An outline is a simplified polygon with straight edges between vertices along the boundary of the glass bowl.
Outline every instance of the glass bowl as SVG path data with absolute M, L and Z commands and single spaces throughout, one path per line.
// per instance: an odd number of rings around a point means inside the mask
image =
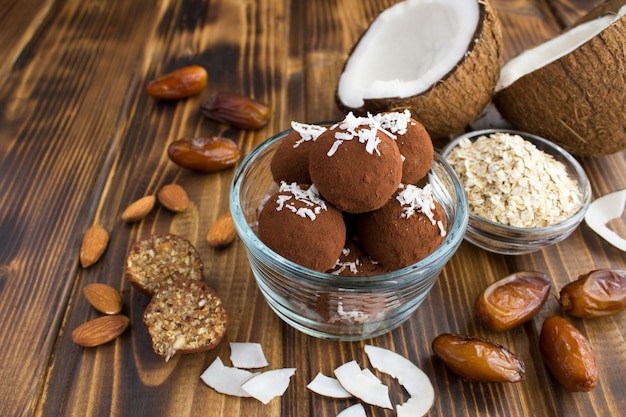
M 440 247 L 420 262 L 396 271 L 368 277 L 345 277 L 308 269 L 286 259 L 267 247 L 256 235 L 258 209 L 264 200 L 275 187 L 270 171 L 270 160 L 281 141 L 291 130 L 287 130 L 268 139 L 250 152 L 238 167 L 230 189 L 230 209 L 239 235 L 245 247 L 252 271 L 258 286 L 268 304 L 283 321 L 306 334 L 321 338 L 346 341 L 363 340 L 389 332 L 408 319 L 426 297 L 444 266 L 457 250 L 463 238 L 468 219 L 467 202 L 461 183 L 451 167 L 437 155 L 427 179 L 433 186 L 433 195 L 445 210 L 447 221 L 447 234 Z
M 461 140 L 468 138 L 473 141 L 482 136 L 488 136 L 497 132 L 518 135 L 535 145 L 539 149 L 553 156 L 555 160 L 563 163 L 570 178 L 577 182 L 580 196 L 580 205 L 577 211 L 567 219 L 549 226 L 529 228 L 521 227 L 515 227 L 491 221 L 474 213 L 470 209 L 468 226 L 466 230 L 465 239 L 475 245 L 491 252 L 508 255 L 517 255 L 535 252 L 564 240 L 577 228 L 583 219 L 591 200 L 591 187 L 585 172 L 576 159 L 561 147 L 543 138 L 527 133 L 514 130 L 502 129 L 487 129 L 467 133 L 460 136 L 446 145 L 441 152 L 442 158 L 447 160 L 453 148 L 457 146 Z

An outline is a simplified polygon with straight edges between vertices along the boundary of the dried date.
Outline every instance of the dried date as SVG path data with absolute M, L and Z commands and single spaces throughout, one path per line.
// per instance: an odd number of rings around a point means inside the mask
M 590 344 L 584 335 L 573 325 L 565 319 L 559 316 L 553 316 L 544 321 L 540 335 L 539 344 L 541 355 L 544 363 L 558 382 L 569 391 L 576 392 L 584 392 L 592 390 L 597 385 L 598 377 L 598 369 L 594 353 Z
M 219 137 L 213 137 L 210 138 L 179 139 L 171 143 L 168 148 L 168 156 L 170 160 L 181 167 L 207 173 L 220 171 L 232 167 L 239 161 L 241 154 L 236 143 L 230 139 Z
M 449 369 L 466 380 L 480 382 L 519 382 L 524 378 L 525 368 L 523 360 L 502 346 L 487 340 L 463 335 L 444 333 L 436 337 L 431 344 L 435 353 L 445 364 Z
M 225 92 L 221 92 L 204 100 L 201 106 L 201 110 L 204 116 L 221 123 L 224 123 L 237 128 L 255 130 L 260 128 L 266 125 L 271 114 L 271 108 L 265 104 L 247 97 L 235 94 Z
M 203 67 L 196 65 L 192 65 L 177 69 L 150 81 L 146 86 L 146 93 L 153 97 L 166 100 L 175 100 L 185 98 L 199 93 L 206 87 L 208 75 L 206 71 Z
M 592 271 L 579 277 L 576 281 L 571 282 L 563 287 L 560 292 L 560 304 L 562 309 L 572 316 L 582 318 L 593 318 L 606 316 L 620 313 L 626 309 L 626 270 L 601 269 Z
M 475 303 L 476 314 L 486 327 L 497 332 L 505 331 L 518 326 L 528 321 L 537 313 L 547 300 L 551 287 L 550 279 L 546 274 L 539 272 L 519 272 L 503 278 L 486 287 L 478 296 Z

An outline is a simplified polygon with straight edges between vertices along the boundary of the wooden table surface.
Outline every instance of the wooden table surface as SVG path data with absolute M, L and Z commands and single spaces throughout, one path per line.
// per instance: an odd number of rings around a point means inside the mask
M 108 1 L 100 0 L 3 0 L 0 9 L 0 416 L 332 416 L 355 401 L 326 399 L 307 391 L 306 384 L 320 371 L 330 375 L 333 368 L 349 360 L 365 361 L 363 346 L 368 343 L 392 349 L 411 359 L 430 376 L 437 394 L 430 416 L 618 416 L 626 411 L 626 314 L 595 320 L 571 319 L 594 346 L 600 371 L 598 388 L 588 393 L 570 393 L 559 386 L 542 365 L 537 348 L 538 331 L 545 317 L 561 313 L 553 296 L 531 323 L 506 333 L 493 333 L 483 328 L 471 312 L 474 299 L 483 286 L 518 270 L 540 270 L 552 276 L 554 292 L 581 274 L 597 268 L 626 268 L 626 254 L 607 244 L 583 224 L 568 239 L 548 249 L 530 255 L 504 256 L 488 253 L 465 242 L 444 269 L 431 294 L 408 322 L 389 334 L 368 341 L 344 343 L 311 338 L 288 327 L 270 310 L 256 287 L 240 240 L 222 251 L 211 248 L 204 239 L 211 224 L 228 209 L 228 190 L 235 170 L 203 175 L 181 169 L 167 159 L 166 144 L 181 137 L 222 135 L 237 141 L 244 154 L 273 134 L 288 127 L 291 120 L 311 122 L 341 117 L 333 101 L 334 88 L 348 51 L 371 20 L 395 0 L 210 0 Z M 131 289 L 124 276 L 124 258 L 131 244 L 152 232 L 178 232 L 195 243 L 204 261 L 207 280 L 222 297 L 232 319 L 224 342 L 212 352 L 177 356 L 166 364 L 153 353 L 140 317 L 148 299 Z M 241 399 L 220 395 L 202 383 L 199 375 L 218 356 L 228 363 L 231 342 L 261 342 L 271 368 L 292 367 L 298 368 L 284 396 L 265 405 L 253 399 Z M 516 384 L 467 383 L 449 372 L 434 356 L 429 343 L 442 332 L 465 333 L 489 339 L 506 346 L 526 361 L 526 380 Z M 506 60 L 533 44 L 551 37 L 597 3 L 589 0 L 493 0 L 502 24 Z M 119 339 L 97 348 L 80 348 L 72 342 L 71 331 L 85 321 L 100 316 L 82 296 L 82 288 L 98 281 L 120 289 L 131 326 Z M 254 132 L 228 128 L 200 116 L 199 104 L 204 96 L 223 90 L 244 94 L 270 104 L 274 113 L 267 127 Z M 209 83 L 202 95 L 174 103 L 155 101 L 143 92 L 147 81 L 162 73 L 189 64 L 202 64 L 209 72 Z M 185 213 L 175 215 L 160 207 L 137 225 L 122 223 L 120 213 L 129 203 L 174 181 L 188 190 L 192 205 Z M 591 180 L 594 197 L 626 187 L 626 152 L 581 161 Z M 79 244 L 86 229 L 95 222 L 109 229 L 112 239 L 101 261 L 88 269 L 81 268 L 78 261 Z M 392 416 L 394 412 L 367 407 L 368 416 Z M 401 389 L 388 378 L 394 398 L 402 398 Z

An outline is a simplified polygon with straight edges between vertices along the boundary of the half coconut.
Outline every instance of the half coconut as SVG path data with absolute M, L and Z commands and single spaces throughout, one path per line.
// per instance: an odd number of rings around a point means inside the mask
M 432 137 L 438 138 L 457 132 L 473 121 L 490 102 L 499 76 L 502 45 L 500 26 L 497 17 L 488 2 L 473 0 L 407 0 L 382 11 L 370 25 L 353 48 L 344 66 L 336 91 L 336 103 L 344 113 L 352 112 L 360 114 L 410 110 L 412 115 L 424 125 Z
M 596 7 L 576 24 L 553 39 L 525 51 L 502 66 L 494 102 L 502 117 L 519 129 L 541 136 L 558 144 L 573 154 L 581 156 L 598 156 L 611 154 L 626 149 L 626 5 L 626 0 L 610 0 Z

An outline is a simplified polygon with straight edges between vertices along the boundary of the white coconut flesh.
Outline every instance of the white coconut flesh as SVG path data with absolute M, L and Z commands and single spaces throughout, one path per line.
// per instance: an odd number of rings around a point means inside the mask
M 345 409 L 338 414 L 337 413 L 337 417 L 367 417 L 365 410 L 362 404 L 358 403 L 356 404 L 351 406 Z
M 307 386 L 308 389 L 320 395 L 328 397 L 337 398 L 349 398 L 353 396 L 344 389 L 337 379 L 330 377 L 325 375 L 320 372 L 316 376 Z
M 614 246 L 619 249 L 626 252 L 626 239 L 608 227 L 608 223 L 615 220 L 620 219 L 626 208 L 626 189 L 622 189 L 605 195 L 598 198 L 591 203 L 585 216 L 585 221 L 589 227 L 601 237 Z
M 474 0 L 409 0 L 397 4 L 382 12 L 364 34 L 352 52 L 340 77 L 337 90 L 340 100 L 348 107 L 357 108 L 364 105 L 364 99 L 392 98 L 396 97 L 403 98 L 414 96 L 424 92 L 447 74 L 464 58 L 476 34 L 480 14 L 478 2 Z
M 218 356 L 211 365 L 205 370 L 201 376 L 201 380 L 210 387 L 220 393 L 240 397 L 250 397 L 251 395 L 241 387 L 243 383 L 249 380 L 257 374 L 251 372 L 246 370 L 225 366 Z
M 599 34 L 613 23 L 626 14 L 626 6 L 622 6 L 616 15 L 606 15 L 579 25 L 533 48 L 528 49 L 506 63 L 502 66 L 498 83 L 495 90 L 497 92 L 506 88 L 525 75 L 543 67 L 574 51 Z

